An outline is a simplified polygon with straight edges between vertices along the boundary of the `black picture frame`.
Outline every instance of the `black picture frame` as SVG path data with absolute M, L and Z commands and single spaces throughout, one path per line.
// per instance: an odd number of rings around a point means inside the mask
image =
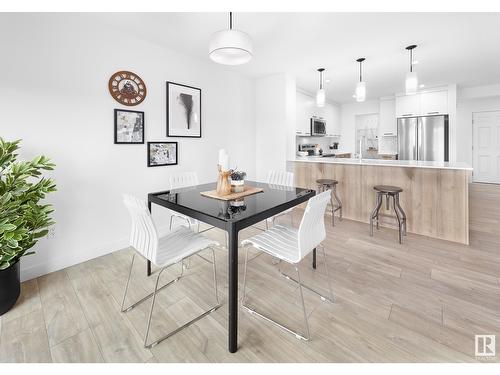
M 143 111 L 139 111 L 123 109 L 114 109 L 114 144 L 144 144 L 145 142 L 145 115 Z M 142 119 L 142 136 L 140 141 L 129 141 L 131 142 L 124 141 L 120 141 L 118 138 L 118 116 L 119 112 L 126 112 L 139 114 Z
M 169 142 L 161 141 L 155 142 L 151 141 L 153 142 L 147 142 L 147 166 L 150 167 L 168 166 L 173 165 L 178 165 L 178 142 Z M 171 144 L 175 145 L 175 162 L 157 164 L 152 162 L 151 152 L 152 150 L 151 146 L 157 144 Z
M 186 138 L 202 138 L 202 92 L 201 88 L 199 88 L 170 81 L 166 81 L 166 133 L 167 137 Z M 185 88 L 191 90 L 199 91 L 199 134 L 193 135 L 188 135 L 176 134 L 174 130 L 174 124 L 172 124 L 171 116 L 170 99 L 171 92 L 170 87 L 174 85 Z

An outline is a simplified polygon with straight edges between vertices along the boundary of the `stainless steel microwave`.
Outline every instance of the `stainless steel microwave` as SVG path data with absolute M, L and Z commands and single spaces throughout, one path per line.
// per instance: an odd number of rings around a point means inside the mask
M 312 136 L 321 136 L 326 135 L 326 122 L 325 120 L 320 118 L 312 117 L 310 121 L 311 133 Z

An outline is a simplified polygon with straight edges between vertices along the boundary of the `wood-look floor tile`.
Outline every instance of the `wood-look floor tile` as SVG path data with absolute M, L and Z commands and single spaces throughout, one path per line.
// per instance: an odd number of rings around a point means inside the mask
M 2 317 L 3 322 L 6 323 L 27 314 L 41 309 L 41 303 L 39 295 L 38 285 L 36 278 L 28 281 L 21 283 L 21 290 L 20 295 L 18 299 L 12 309 L 5 313 Z
M 39 291 L 43 309 L 50 347 L 54 346 L 67 339 L 88 328 L 88 324 L 78 300 L 65 270 L 61 270 L 38 278 Z
M 103 359 L 101 355 L 97 344 L 90 329 L 86 329 L 50 348 L 53 362 L 62 363 L 94 363 L 103 362 Z
M 38 309 L 6 322 L 2 323 L 2 328 L 0 342 L 0 362 L 51 362 L 51 358 L 42 310 Z

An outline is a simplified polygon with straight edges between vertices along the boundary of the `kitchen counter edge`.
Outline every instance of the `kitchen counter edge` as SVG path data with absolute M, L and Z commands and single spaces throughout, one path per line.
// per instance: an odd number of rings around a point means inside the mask
M 309 162 L 314 163 L 337 164 L 359 165 L 374 166 L 387 166 L 398 167 L 421 168 L 443 169 L 464 170 L 472 171 L 474 169 L 466 163 L 462 162 L 445 162 L 423 161 L 393 160 L 371 159 L 362 159 L 346 158 L 300 157 L 295 158 L 287 161 L 292 162 Z

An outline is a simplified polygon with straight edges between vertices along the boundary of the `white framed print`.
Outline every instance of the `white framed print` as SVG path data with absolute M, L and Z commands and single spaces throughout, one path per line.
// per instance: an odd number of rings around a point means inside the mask
M 167 81 L 166 84 L 166 107 L 167 137 L 180 137 L 201 138 L 201 89 L 194 87 Z

